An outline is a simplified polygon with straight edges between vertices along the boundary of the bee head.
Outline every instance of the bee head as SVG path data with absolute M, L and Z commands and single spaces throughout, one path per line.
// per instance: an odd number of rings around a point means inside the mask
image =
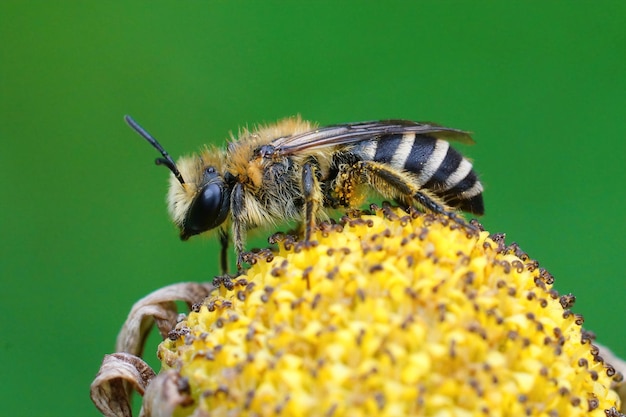
M 156 164 L 166 166 L 172 173 L 168 198 L 168 206 L 170 214 L 175 224 L 179 227 L 181 239 L 185 240 L 194 235 L 199 234 L 217 227 L 225 221 L 229 212 L 230 202 L 230 188 L 225 183 L 223 178 L 214 166 L 207 166 L 202 159 L 197 157 L 183 158 L 179 161 L 180 170 L 174 161 L 157 140 L 129 116 L 125 116 L 126 122 L 138 133 L 160 152 L 163 158 L 156 158 Z M 181 170 L 190 181 L 186 183 Z
M 177 222 L 180 229 L 180 236 L 182 240 L 186 240 L 190 237 L 218 227 L 225 221 L 229 213 L 230 207 L 230 188 L 214 166 L 208 166 L 200 169 L 201 173 L 201 179 L 198 187 L 184 213 L 184 218 L 181 218 L 182 222 Z M 174 187 L 180 188 L 178 184 L 171 183 Z

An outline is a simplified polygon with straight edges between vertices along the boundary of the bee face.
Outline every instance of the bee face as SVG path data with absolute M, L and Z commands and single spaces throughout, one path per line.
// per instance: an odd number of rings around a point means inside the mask
M 325 208 L 357 208 L 363 200 L 364 192 L 369 189 L 405 205 L 415 205 L 426 211 L 445 216 L 468 230 L 474 228 L 455 214 L 458 209 L 479 215 L 483 213 L 482 185 L 468 160 L 448 145 L 449 139 L 473 144 L 471 137 L 465 132 L 428 123 L 394 120 L 354 123 L 318 128 L 296 116 L 253 131 L 244 130 L 226 149 L 208 149 L 198 155 L 182 158 L 176 164 L 158 142 L 127 115 L 126 121 L 162 154 L 157 163 L 167 166 L 172 173 L 168 198 L 168 209 L 182 239 L 214 229 L 220 232 L 222 271 L 227 271 L 226 255 L 228 244 L 228 232 L 224 224 L 230 224 L 239 271 L 243 261 L 246 231 L 259 226 L 277 224 L 282 221 L 297 220 L 302 221 L 304 242 L 309 240 L 318 219 L 325 218 Z
M 218 151 L 213 156 L 207 151 L 205 156 L 209 161 L 196 157 L 181 158 L 177 165 L 161 145 L 144 129 L 129 116 L 125 116 L 126 122 L 160 152 L 163 157 L 156 160 L 157 165 L 164 165 L 169 168 L 172 173 L 168 198 L 168 209 L 175 224 L 179 227 L 181 239 L 186 240 L 191 236 L 213 229 L 223 224 L 229 213 L 230 189 L 225 183 L 223 177 L 218 171 L 217 166 L 221 166 L 222 153 Z M 217 157 L 216 164 L 211 164 L 210 160 Z
M 170 177 L 170 185 L 167 200 L 169 213 L 173 221 L 179 229 L 181 239 L 186 240 L 190 237 L 218 227 L 228 218 L 231 186 L 225 182 L 224 177 L 220 172 L 222 153 L 218 150 L 213 150 L 202 155 L 180 158 L 176 165 L 184 182 L 180 182 L 174 173 Z
M 226 185 L 222 176 L 217 171 L 215 167 L 210 166 L 205 168 L 202 174 L 202 184 L 186 211 L 185 217 L 183 222 L 179 224 L 181 240 L 186 240 L 191 236 L 196 235 L 215 228 L 221 225 L 226 219 L 229 213 L 230 203 L 230 188 Z

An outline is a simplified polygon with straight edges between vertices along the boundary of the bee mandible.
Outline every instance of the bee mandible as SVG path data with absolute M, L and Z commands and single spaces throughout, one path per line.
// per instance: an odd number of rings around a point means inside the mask
M 469 160 L 449 146 L 449 139 L 469 144 L 474 142 L 467 132 L 430 123 L 396 120 L 372 121 L 319 127 L 296 116 L 252 130 L 242 129 L 238 138 L 230 141 L 226 149 L 208 147 L 198 154 L 180 158 L 177 164 L 153 137 L 129 116 L 125 116 L 126 122 L 162 154 L 155 163 L 164 165 L 172 172 L 167 200 L 169 214 L 179 229 L 181 240 L 217 228 L 221 242 L 220 263 L 223 274 L 228 271 L 227 252 L 231 232 L 237 259 L 237 270 L 241 273 L 247 231 L 256 227 L 274 225 L 291 220 L 299 221 L 303 227 L 303 240 L 309 242 L 318 221 L 327 218 L 327 208 L 357 208 L 364 203 L 368 191 L 373 191 L 387 199 L 392 199 L 406 206 L 413 205 L 427 212 L 443 215 L 466 227 L 470 227 L 456 212 L 463 211 L 478 215 L 483 215 L 483 187 Z

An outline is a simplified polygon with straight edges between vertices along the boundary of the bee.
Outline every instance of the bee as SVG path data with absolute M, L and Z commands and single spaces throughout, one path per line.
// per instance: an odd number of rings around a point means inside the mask
M 297 116 L 251 130 L 242 129 L 237 139 L 233 138 L 224 149 L 209 146 L 198 154 L 180 158 L 176 164 L 160 143 L 129 116 L 125 116 L 126 122 L 162 154 L 155 163 L 164 165 L 171 171 L 170 184 L 167 199 L 168 211 L 183 240 L 216 228 L 221 242 L 220 263 L 223 274 L 228 271 L 227 253 L 231 233 L 237 258 L 237 270 L 241 272 L 247 231 L 260 226 L 274 225 L 292 219 L 302 224 L 304 241 L 309 242 L 318 222 L 327 217 L 327 210 L 339 208 L 356 209 L 363 203 L 369 190 L 387 199 L 392 199 L 406 206 L 413 205 L 425 211 L 446 216 L 455 222 L 471 228 L 456 212 L 463 211 L 478 215 L 483 215 L 483 187 L 469 160 L 449 145 L 449 139 L 469 144 L 474 142 L 467 132 L 430 123 L 396 120 L 371 121 L 320 127 Z

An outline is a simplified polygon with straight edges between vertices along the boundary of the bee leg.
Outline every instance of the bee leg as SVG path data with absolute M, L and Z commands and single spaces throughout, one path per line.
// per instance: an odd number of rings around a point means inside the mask
M 320 182 L 320 174 L 318 162 L 313 158 L 311 158 L 302 165 L 302 189 L 305 201 L 304 202 L 304 241 L 309 242 L 316 225 L 317 214 L 319 210 L 320 204 L 323 199 Z
M 228 252 L 229 240 L 228 231 L 224 228 L 220 228 L 218 234 L 219 232 L 220 247 L 221 245 L 220 252 L 220 270 L 223 275 L 228 275 L 229 266 L 228 265 Z
M 427 210 L 431 212 L 443 215 L 447 217 L 456 223 L 466 228 L 474 230 L 474 227 L 466 222 L 463 218 L 459 217 L 455 212 L 446 210 L 443 206 L 435 201 L 430 197 L 424 193 L 419 191 L 412 196 L 419 204 Z
M 231 276 L 228 272 L 228 248 L 229 238 L 227 229 L 221 227 L 218 232 L 221 247 L 220 252 L 220 263 L 221 275 L 214 277 L 213 283 L 216 288 L 222 286 L 228 290 L 232 290 L 234 288 L 234 284 L 232 280 L 235 276 Z
M 231 206 L 232 226 L 233 242 L 237 258 L 236 262 L 237 272 L 239 275 L 243 270 L 242 265 L 244 261 L 243 257 L 245 246 L 245 240 L 246 236 L 245 229 L 245 225 L 242 216 L 245 206 L 244 199 L 243 186 L 239 183 L 234 186 L 231 196 Z
M 398 194 L 396 198 L 404 196 L 411 196 L 417 204 L 427 211 L 445 216 L 451 220 L 467 229 L 474 230 L 474 227 L 469 224 L 454 212 L 447 209 L 444 204 L 439 202 L 437 198 L 427 191 L 421 189 L 413 184 L 410 177 L 396 170 L 385 165 L 370 161 L 360 161 L 359 168 L 365 176 L 369 184 L 378 189 L 383 195 Z M 395 190 L 394 194 L 391 190 Z

